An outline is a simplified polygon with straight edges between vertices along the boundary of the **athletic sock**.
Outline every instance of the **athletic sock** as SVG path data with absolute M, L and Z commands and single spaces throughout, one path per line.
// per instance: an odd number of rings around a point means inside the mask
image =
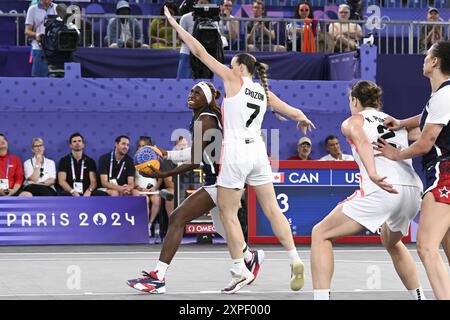
M 423 290 L 421 286 L 417 288 L 412 290 L 408 290 L 409 293 L 411 297 L 411 300 L 426 300 Z
M 167 270 L 169 266 L 169 265 L 163 262 L 159 261 L 158 261 L 156 266 L 154 270 L 158 277 L 158 280 L 163 280 L 165 276 Z
M 330 300 L 330 296 L 331 292 L 330 289 L 314 289 L 314 300 Z
M 253 256 L 252 252 L 249 249 L 248 245 L 245 243 L 244 242 L 243 250 L 243 254 L 245 262 L 250 262 L 252 260 Z
M 301 260 L 296 249 L 291 249 L 293 250 L 289 250 L 288 253 L 290 260 L 290 264 L 292 265 L 296 263 L 301 262 Z
M 233 263 L 231 269 L 231 270 L 237 274 L 241 275 L 244 268 L 245 270 L 246 268 L 244 261 L 244 258 L 239 258 L 241 259 L 233 259 L 232 262 Z

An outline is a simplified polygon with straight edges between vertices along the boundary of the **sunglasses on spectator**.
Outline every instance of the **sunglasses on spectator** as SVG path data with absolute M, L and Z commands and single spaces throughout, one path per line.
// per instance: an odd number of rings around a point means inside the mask
M 40 170 L 40 177 L 41 179 L 44 175 L 44 168 L 41 167 Z
M 33 148 L 43 147 L 45 145 L 42 144 L 38 144 L 40 145 L 33 145 Z
M 300 12 L 308 12 L 311 10 L 307 9 L 300 9 Z

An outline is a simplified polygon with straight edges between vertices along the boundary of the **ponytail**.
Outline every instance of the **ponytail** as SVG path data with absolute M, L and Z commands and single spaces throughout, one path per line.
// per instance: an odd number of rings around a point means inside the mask
M 267 75 L 268 65 L 260 62 L 259 61 L 255 61 L 255 66 L 256 68 L 263 87 L 266 94 L 267 100 L 267 105 L 270 105 L 269 98 L 269 91 Z M 286 118 L 277 113 L 272 107 L 271 110 L 275 117 L 281 121 L 288 121 Z

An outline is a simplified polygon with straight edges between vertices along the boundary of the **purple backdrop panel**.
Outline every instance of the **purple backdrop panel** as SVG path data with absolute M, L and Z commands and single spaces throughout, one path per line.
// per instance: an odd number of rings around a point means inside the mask
M 0 110 L 5 111 L 0 118 L 0 130 L 8 135 L 11 151 L 19 155 L 24 160 L 30 157 L 30 145 L 32 137 L 41 136 L 46 141 L 46 154 L 56 161 L 69 152 L 67 140 L 72 133 L 79 131 L 84 135 L 86 142 L 86 152 L 96 160 L 102 154 L 111 150 L 115 136 L 122 134 L 130 135 L 133 153 L 136 139 L 141 135 L 150 135 L 158 146 L 169 149 L 173 146 L 172 142 L 180 135 L 186 135 L 191 116 L 186 102 L 189 91 L 196 82 L 192 80 L 128 79 L 45 79 L 20 78 L 0 78 Z M 272 91 L 291 105 L 302 108 L 316 125 L 317 129 L 308 134 L 313 140 L 314 144 L 312 151 L 313 158 L 318 158 L 326 153 L 322 142 L 328 134 L 334 134 L 340 137 L 343 150 L 350 152 L 340 132 L 341 122 L 349 116 L 347 96 L 350 82 L 344 81 L 280 81 L 274 80 L 269 82 Z M 295 145 L 302 132 L 295 130 L 295 122 L 280 122 L 268 112 L 264 122 L 264 128 L 278 130 L 279 138 L 279 157 L 284 160 L 296 151 Z M 222 81 L 215 81 L 215 85 L 223 92 Z M 272 135 L 269 131 L 268 141 L 271 147 Z
M 179 52 L 174 50 L 133 49 L 89 48 L 79 48 L 74 55 L 74 61 L 82 63 L 82 77 L 121 78 L 175 78 L 179 59 Z M 326 80 L 327 74 L 327 61 L 325 55 L 294 52 L 277 53 L 265 52 L 255 52 L 253 53 L 260 61 L 270 65 L 269 76 L 272 79 L 305 80 Z M 31 67 L 28 61 L 30 53 L 30 47 L 3 46 L 0 52 L 0 76 L 14 77 L 31 76 Z M 229 64 L 236 52 L 225 52 L 225 63 Z
M 80 78 L 76 79 L 62 78 L 11 78 L 0 78 L 0 93 L 2 97 L 0 101 L 0 110 L 4 111 L 53 112 L 147 112 L 187 112 L 187 97 L 191 88 L 200 80 L 148 79 L 103 79 Z M 341 112 L 347 110 L 346 96 L 350 83 L 346 81 L 311 81 L 269 80 L 271 90 L 288 103 L 311 110 L 325 112 Z M 213 80 L 216 87 L 223 92 L 223 86 L 221 80 Z
M 125 244 L 148 243 L 147 225 L 148 221 L 145 197 L 139 197 L 118 198 L 106 197 L 78 198 L 68 197 L 36 197 L 34 198 L 6 198 L 0 199 L 0 245 L 64 244 Z
M 347 81 L 358 78 L 360 77 L 359 70 L 359 62 L 355 55 L 355 52 L 350 52 L 346 53 L 333 55 L 328 56 L 329 72 L 328 79 L 331 80 L 347 80 Z

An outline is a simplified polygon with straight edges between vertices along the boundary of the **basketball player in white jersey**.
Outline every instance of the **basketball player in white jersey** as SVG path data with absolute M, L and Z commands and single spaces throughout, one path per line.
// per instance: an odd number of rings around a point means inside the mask
M 226 96 L 224 100 L 222 109 L 223 119 L 223 139 L 221 157 L 221 166 L 217 182 L 218 188 L 218 205 L 222 221 L 225 229 L 228 247 L 234 264 L 231 269 L 232 279 L 229 285 L 221 291 L 230 294 L 237 291 L 247 284 L 253 281 L 254 276 L 245 266 L 241 245 L 244 241 L 237 215 L 242 191 L 246 182 L 253 187 L 259 202 L 271 224 L 273 231 L 289 254 L 291 266 L 291 279 L 290 286 L 292 290 L 300 290 L 304 284 L 304 266 L 298 255 L 288 221 L 281 211 L 277 202 L 272 182 L 273 177 L 265 146 L 261 136 L 261 126 L 264 114 L 269 100 L 272 108 L 296 121 L 305 134 L 315 126 L 301 111 L 286 104 L 268 90 L 266 71 L 267 66 L 256 61 L 255 57 L 244 53 L 236 55 L 231 62 L 231 68 L 224 65 L 212 57 L 200 43 L 181 27 L 171 15 L 166 7 L 165 14 L 169 22 L 178 33 L 181 39 L 189 48 L 194 55 L 198 58 L 212 71 L 223 80 Z M 253 82 L 252 77 L 257 70 L 264 87 Z
M 349 104 L 352 116 L 343 122 L 342 131 L 352 145 L 352 152 L 360 170 L 360 189 L 335 207 L 330 214 L 314 227 L 312 233 L 311 258 L 311 264 L 314 292 L 314 299 L 325 300 L 330 299 L 330 286 L 334 268 L 332 240 L 361 232 L 365 228 L 374 233 L 381 225 L 381 239 L 393 262 L 398 275 L 413 299 L 420 300 L 425 299 L 413 258 L 401 240 L 403 236 L 407 235 L 410 223 L 419 211 L 422 186 L 420 179 L 413 168 L 411 160 L 393 161 L 383 157 L 375 157 L 372 143 L 380 138 L 397 147 L 408 147 L 408 133 L 405 129 L 394 132 L 386 129 L 383 124 L 388 115 L 380 111 L 381 105 L 382 90 L 375 84 L 369 81 L 359 81 L 352 88 L 349 99 Z

